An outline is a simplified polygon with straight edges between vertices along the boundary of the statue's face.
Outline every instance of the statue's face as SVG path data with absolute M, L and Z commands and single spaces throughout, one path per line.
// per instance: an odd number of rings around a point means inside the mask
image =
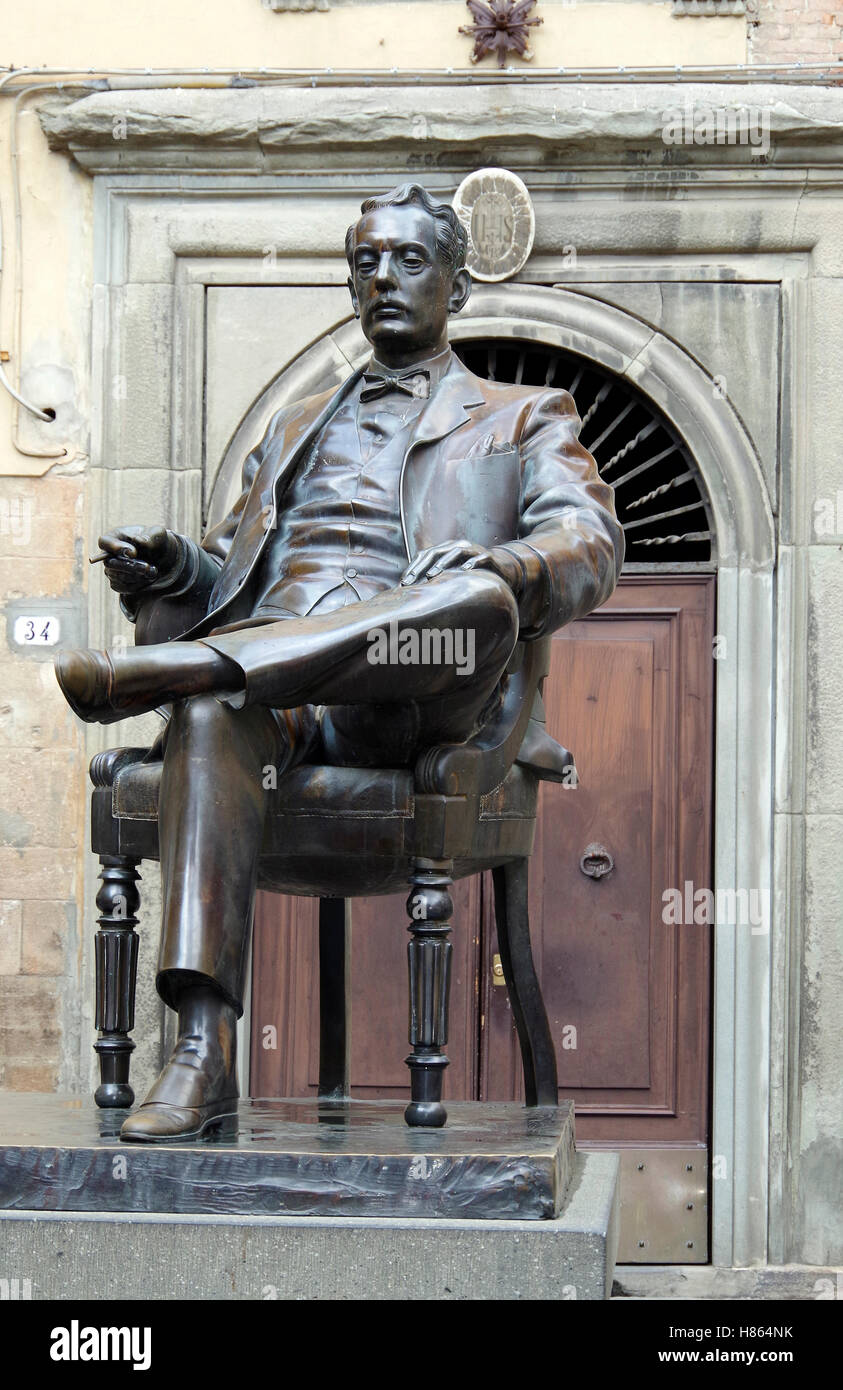
M 416 205 L 379 208 L 365 215 L 357 225 L 350 286 L 353 302 L 360 315 L 362 330 L 382 360 L 397 363 L 437 352 L 446 346 L 448 313 L 457 311 L 467 299 L 471 281 L 464 270 L 455 275 L 442 259 L 436 243 L 436 225 L 432 216 Z

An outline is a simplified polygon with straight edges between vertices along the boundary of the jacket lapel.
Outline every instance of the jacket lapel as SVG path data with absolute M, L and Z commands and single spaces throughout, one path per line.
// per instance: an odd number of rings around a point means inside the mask
M 273 471 L 271 487 L 274 502 L 276 502 L 278 485 L 298 456 L 333 415 L 365 371 L 365 366 L 357 369 L 325 400 L 323 396 L 321 406 L 318 397 L 316 407 L 312 412 L 304 413 L 284 441 L 283 454 Z
M 418 416 L 407 453 L 418 444 L 434 442 L 450 433 L 460 425 L 471 420 L 466 408 L 483 404 L 485 399 L 479 390 L 477 380 L 463 365 L 454 354 L 447 371 L 432 394 L 427 405 Z
M 453 353 L 451 363 L 425 408 L 418 417 L 403 460 L 399 483 L 400 517 L 406 552 L 409 559 L 413 558 L 407 528 L 405 498 L 405 482 L 410 456 L 417 447 L 436 442 L 471 420 L 467 409 L 485 404 L 485 398 L 480 390 L 477 378 L 465 368 Z

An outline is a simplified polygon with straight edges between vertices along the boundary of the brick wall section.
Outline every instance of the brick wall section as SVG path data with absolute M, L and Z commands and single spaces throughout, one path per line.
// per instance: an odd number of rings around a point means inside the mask
M 747 0 L 748 54 L 750 62 L 764 64 L 843 62 L 843 0 Z
M 67 999 L 78 999 L 79 937 L 75 903 L 81 901 L 84 822 L 84 784 L 78 775 L 83 752 L 78 729 L 58 689 L 52 670 L 52 652 L 44 648 L 41 658 L 20 654 L 4 641 L 0 695 L 0 1089 L 49 1092 L 61 1084 L 68 1043 Z M 17 599 L 73 596 L 83 602 L 82 539 L 84 528 L 84 479 L 79 477 L 11 478 L 0 478 L 0 640 L 6 639 L 6 604 Z

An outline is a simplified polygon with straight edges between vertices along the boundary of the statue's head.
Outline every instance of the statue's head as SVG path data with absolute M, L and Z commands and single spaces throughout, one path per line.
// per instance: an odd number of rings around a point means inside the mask
M 419 185 L 407 184 L 361 203 L 361 218 L 347 230 L 346 252 L 351 272 L 348 285 L 364 333 L 381 360 L 398 366 L 437 352 L 447 344 L 447 316 L 460 310 L 468 299 L 472 282 L 465 267 L 466 233 L 450 205 L 437 202 Z

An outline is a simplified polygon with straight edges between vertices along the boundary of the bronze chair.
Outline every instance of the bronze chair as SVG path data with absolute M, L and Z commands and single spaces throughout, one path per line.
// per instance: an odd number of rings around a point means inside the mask
M 408 897 L 411 1101 L 404 1114 L 409 1125 L 442 1125 L 447 1115 L 441 1101 L 448 1014 L 451 900 L 448 890 L 453 880 L 491 868 L 500 955 L 521 1049 L 527 1106 L 557 1104 L 556 1056 L 531 950 L 527 890 L 540 780 L 575 781 L 574 758 L 545 732 L 541 688 L 548 668 L 549 639 L 519 643 L 509 667 L 504 697 L 497 718 L 466 744 L 431 747 L 411 770 L 299 766 L 286 775 L 271 797 L 257 886 L 294 895 L 319 896 L 320 1096 L 338 1098 L 348 1094 L 347 995 L 344 897 L 393 893 L 410 882 Z M 96 755 L 92 762 L 92 846 L 102 865 L 96 956 L 96 1021 L 101 1082 L 95 1097 L 99 1107 L 129 1107 L 135 1099 L 129 1081 L 137 958 L 138 864 L 158 857 L 157 812 L 161 762 L 143 761 L 150 750 L 124 747 Z M 323 866 L 330 859 L 329 888 Z

